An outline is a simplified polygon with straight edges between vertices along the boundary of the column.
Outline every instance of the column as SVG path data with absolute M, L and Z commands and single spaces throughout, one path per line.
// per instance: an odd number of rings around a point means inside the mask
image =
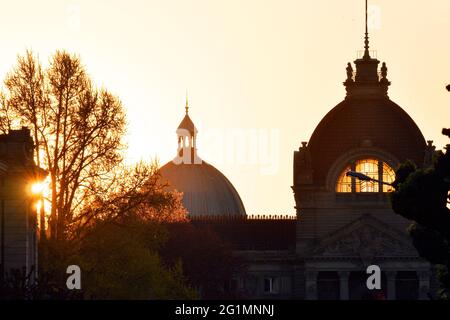
M 318 296 L 317 295 L 317 278 L 318 272 L 316 271 L 306 271 L 305 274 L 305 286 L 306 300 L 317 300 Z
M 349 300 L 349 278 L 350 272 L 348 271 L 340 271 L 338 272 L 340 283 L 340 300 Z
M 387 284 L 387 300 L 395 300 L 396 298 L 396 271 L 388 271 L 386 272 Z
M 427 300 L 429 299 L 428 294 L 430 290 L 430 272 L 428 271 L 420 271 L 419 273 L 418 271 L 419 287 L 419 291 L 418 296 L 419 294 L 419 300 Z

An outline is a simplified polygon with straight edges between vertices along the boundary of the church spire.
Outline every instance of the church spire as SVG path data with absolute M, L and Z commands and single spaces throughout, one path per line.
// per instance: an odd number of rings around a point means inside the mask
M 368 26 L 368 0 L 365 0 L 365 38 L 364 42 L 365 46 L 364 47 L 365 49 L 363 58 L 365 59 L 369 59 L 371 58 L 369 52 L 369 45 Z

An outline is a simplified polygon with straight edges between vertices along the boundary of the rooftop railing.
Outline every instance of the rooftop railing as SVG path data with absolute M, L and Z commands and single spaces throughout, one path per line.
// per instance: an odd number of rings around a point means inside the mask
M 286 214 L 251 214 L 246 216 L 240 215 L 217 215 L 195 216 L 190 216 L 189 219 L 193 221 L 203 220 L 210 221 L 223 221 L 238 220 L 242 221 L 249 220 L 295 220 L 298 218 L 294 215 Z

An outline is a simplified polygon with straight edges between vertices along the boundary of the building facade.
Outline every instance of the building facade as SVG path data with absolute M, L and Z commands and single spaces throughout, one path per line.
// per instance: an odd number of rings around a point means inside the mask
M 435 149 L 431 141 L 426 142 L 420 130 L 410 116 L 388 97 L 389 84 L 387 64 L 371 57 L 366 26 L 365 45 L 362 56 L 347 66 L 344 84 L 346 91 L 345 99 L 329 111 L 316 128 L 308 142 L 303 142 L 293 158 L 293 190 L 296 206 L 296 219 L 275 217 L 249 218 L 240 207 L 241 201 L 235 189 L 231 189 L 216 179 L 217 174 L 197 165 L 202 174 L 188 175 L 182 172 L 174 164 L 163 167 L 163 173 L 177 190 L 187 193 L 186 206 L 196 223 L 207 223 L 232 244 L 246 266 L 246 274 L 236 275 L 236 289 L 242 298 L 265 299 L 335 299 L 339 300 L 382 299 L 430 299 L 437 289 L 431 265 L 420 257 L 406 231 L 411 222 L 393 212 L 389 199 L 396 168 L 408 159 L 420 167 L 429 166 Z M 197 133 L 191 120 L 185 118 L 180 126 L 187 134 L 179 136 L 179 146 L 189 146 L 187 153 L 192 161 L 196 158 L 195 137 Z M 367 286 L 366 281 L 369 276 L 366 271 L 369 266 L 377 266 L 381 272 L 381 289 L 371 290 Z M 359 180 L 357 174 L 368 176 L 371 180 Z M 211 215 L 222 218 L 210 219 Z M 197 181 L 210 181 L 202 184 Z M 205 210 L 208 206 L 214 210 Z
M 402 161 L 411 160 L 419 167 L 426 166 L 433 150 L 431 142 L 427 145 L 419 129 L 406 112 L 388 98 L 387 68 L 385 62 L 379 69 L 379 60 L 370 57 L 366 34 L 366 46 L 363 57 L 355 61 L 356 73 L 349 62 L 347 69 L 347 78 L 344 83 L 347 93 L 346 98 L 328 113 L 319 124 L 308 143 L 303 143 L 299 150 L 294 153 L 294 183 L 293 188 L 298 216 L 296 248 L 296 257 L 304 263 L 300 268 L 305 277 L 296 280 L 304 288 L 301 294 L 306 299 L 330 298 L 351 299 L 361 299 L 371 295 L 363 279 L 367 278 L 365 271 L 369 265 L 377 265 L 382 269 L 383 289 L 375 294 L 388 299 L 416 298 L 425 299 L 430 291 L 430 265 L 420 258 L 405 231 L 411 222 L 394 213 L 389 202 L 388 193 L 393 188 L 389 184 L 395 180 L 394 170 Z M 347 175 L 348 171 L 360 172 L 378 181 L 363 181 Z
M 11 276 L 14 271 L 20 271 L 30 282 L 34 282 L 37 276 L 38 257 L 37 252 L 37 232 L 36 199 L 31 192 L 31 187 L 34 182 L 41 180 L 46 173 L 35 165 L 33 158 L 33 150 L 34 146 L 29 129 L 23 128 L 19 130 L 12 130 L 7 134 L 0 135 L 0 260 L 0 275 L 2 280 Z

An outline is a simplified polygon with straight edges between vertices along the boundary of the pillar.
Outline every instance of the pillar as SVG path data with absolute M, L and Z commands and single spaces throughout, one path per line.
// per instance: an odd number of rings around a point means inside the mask
M 317 280 L 318 272 L 316 271 L 306 271 L 305 274 L 305 292 L 306 300 L 317 300 L 318 297 L 317 292 Z
M 427 300 L 429 299 L 428 294 L 430 290 L 430 272 L 428 271 L 420 271 L 419 273 L 418 271 L 419 287 L 419 300 Z
M 350 272 L 348 271 L 342 271 L 338 272 L 340 283 L 340 300 L 349 300 L 349 278 Z
M 386 272 L 387 284 L 387 300 L 396 300 L 396 271 L 388 271 Z

